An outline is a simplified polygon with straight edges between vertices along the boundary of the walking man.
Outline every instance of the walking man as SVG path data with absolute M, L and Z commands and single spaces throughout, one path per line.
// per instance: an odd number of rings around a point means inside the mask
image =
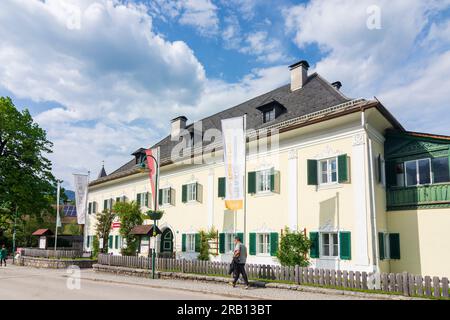
M 248 279 L 247 276 L 245 269 L 245 265 L 247 256 L 247 250 L 246 246 L 242 243 L 240 237 L 236 235 L 235 240 L 235 246 L 233 258 L 234 268 L 234 279 L 232 283 L 231 283 L 233 287 L 235 287 L 241 273 L 245 283 L 245 289 L 248 289 L 249 285 Z
M 3 244 L 1 249 L 0 252 L 0 266 L 4 265 L 2 264 L 4 263 L 5 268 L 6 266 L 7 250 L 4 244 Z

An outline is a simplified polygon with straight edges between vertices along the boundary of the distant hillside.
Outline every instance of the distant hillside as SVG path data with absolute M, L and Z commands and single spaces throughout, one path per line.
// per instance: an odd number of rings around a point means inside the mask
M 71 190 L 65 190 L 65 193 L 69 200 L 70 201 L 75 201 L 75 192 Z

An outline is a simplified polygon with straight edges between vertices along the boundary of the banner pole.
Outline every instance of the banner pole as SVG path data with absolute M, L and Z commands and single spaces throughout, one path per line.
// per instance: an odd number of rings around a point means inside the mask
M 245 244 L 247 243 L 245 240 L 247 236 L 246 223 L 247 200 L 247 190 L 246 192 L 247 186 L 247 148 L 246 123 L 246 119 L 247 115 L 245 112 L 243 120 L 244 142 L 244 151 L 245 149 L 244 156 L 244 191 L 243 189 L 244 195 L 244 228 L 243 233 L 244 231 L 243 239 L 241 239 Z
M 85 224 L 83 225 L 82 232 L 83 241 L 82 244 L 82 249 L 84 253 L 85 244 L 88 241 L 85 241 L 85 236 L 87 233 L 85 229 L 87 229 L 88 223 L 88 218 L 86 212 L 85 213 Z M 90 171 L 88 171 L 87 180 L 86 192 L 85 203 L 85 209 L 87 212 L 88 204 L 89 189 L 90 175 Z
M 60 194 L 60 184 L 58 180 L 57 183 L 57 191 L 56 189 L 57 195 L 56 207 L 57 215 L 56 219 L 55 236 L 54 246 L 55 256 L 56 256 L 57 245 L 58 229 L 60 219 L 59 212 L 59 206 L 60 198 L 59 200 Z

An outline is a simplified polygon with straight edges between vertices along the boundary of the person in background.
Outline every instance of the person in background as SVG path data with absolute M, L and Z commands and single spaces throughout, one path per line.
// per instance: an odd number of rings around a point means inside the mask
M 5 268 L 6 266 L 7 250 L 4 244 L 3 244 L 0 251 L 0 266 L 4 265 L 2 264 L 4 263 Z
M 234 278 L 233 282 L 229 283 L 234 287 L 235 287 L 241 273 L 245 283 L 245 289 L 249 289 L 249 284 L 247 275 L 245 269 L 246 260 L 247 256 L 247 250 L 246 246 L 242 243 L 240 237 L 236 235 L 235 240 L 235 246 L 233 258 L 234 263 Z

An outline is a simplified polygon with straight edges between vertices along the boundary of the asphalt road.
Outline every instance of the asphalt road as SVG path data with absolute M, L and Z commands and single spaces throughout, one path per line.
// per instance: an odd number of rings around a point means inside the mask
M 77 300 L 81 299 L 94 300 L 100 299 L 109 300 L 115 299 L 126 300 L 209 300 L 218 300 L 231 299 L 220 295 L 214 295 L 197 292 L 193 292 L 176 289 L 157 288 L 139 285 L 134 283 L 127 284 L 123 283 L 113 283 L 106 281 L 102 281 L 87 279 L 83 276 L 84 270 L 81 274 L 80 288 L 77 290 L 77 281 L 69 278 L 66 270 L 34 269 L 9 265 L 10 266 L 0 268 L 0 300 L 15 300 L 19 299 L 36 300 L 34 299 L 53 300 L 57 299 L 64 300 Z
M 65 269 L 54 270 L 50 269 L 40 269 L 25 267 L 20 267 L 9 264 L 6 268 L 0 266 L 0 300 L 36 299 L 45 300 L 127 300 L 206 300 L 247 299 L 264 300 L 268 299 L 295 300 L 358 300 L 363 298 L 354 296 L 316 293 L 277 289 L 273 288 L 251 288 L 245 291 L 242 285 L 233 288 L 229 285 L 222 283 L 169 279 L 152 279 L 122 276 L 108 273 L 101 273 L 95 272 L 91 269 L 83 269 L 77 274 L 72 274 Z

